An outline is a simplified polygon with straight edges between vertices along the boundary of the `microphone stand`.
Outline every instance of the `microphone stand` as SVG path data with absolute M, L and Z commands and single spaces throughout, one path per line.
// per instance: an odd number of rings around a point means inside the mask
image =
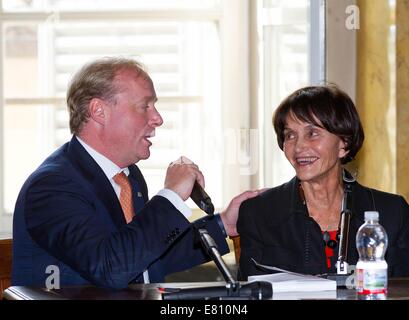
M 339 244 L 338 260 L 336 265 L 337 269 L 337 274 L 348 274 L 348 266 L 347 260 L 348 252 L 349 228 L 352 212 L 348 209 L 341 212 L 341 230 Z
M 346 287 L 347 278 L 352 274 L 348 273 L 348 268 L 349 264 L 347 263 L 348 251 L 348 247 L 349 227 L 352 214 L 350 210 L 346 209 L 341 213 L 340 230 L 340 235 L 339 246 L 338 257 L 336 265 L 337 269 L 337 274 L 327 274 L 326 278 L 331 280 L 335 280 L 337 284 L 337 287 Z
M 181 289 L 174 292 L 162 293 L 163 300 L 178 300 L 201 299 L 262 299 L 272 297 L 272 287 L 271 283 L 263 281 L 252 282 L 242 285 L 234 279 L 219 252 L 216 243 L 203 225 L 194 225 L 195 237 L 199 236 L 203 247 L 216 265 L 226 282 L 226 286 L 219 286 Z M 209 215 L 214 215 L 214 207 L 210 198 L 200 185 L 195 181 L 190 197 L 201 209 Z
M 347 208 L 350 208 L 350 195 L 352 191 L 353 185 L 357 180 L 352 176 L 345 170 L 343 170 L 344 192 L 344 196 L 342 204 L 340 222 L 340 235 L 338 253 L 338 257 L 336 265 L 337 269 L 337 274 L 327 274 L 325 278 L 336 281 L 338 287 L 345 287 L 347 279 L 351 274 L 347 272 L 349 264 L 347 262 L 348 253 L 349 233 L 350 222 L 352 217 L 352 212 Z
M 163 293 L 162 296 L 163 300 L 180 300 L 203 299 L 207 300 L 211 299 L 224 300 L 259 300 L 272 297 L 272 287 L 270 283 L 261 281 L 249 283 L 242 285 L 234 279 L 221 256 L 213 239 L 205 228 L 196 228 L 197 232 L 199 236 L 203 246 L 223 276 L 226 282 L 226 286 L 206 287 L 181 289 L 175 292 Z
M 226 282 L 226 287 L 228 291 L 228 296 L 236 296 L 240 287 L 239 282 L 234 279 L 231 274 L 219 252 L 216 244 L 213 238 L 209 234 L 207 230 L 203 228 L 199 228 L 197 231 L 204 247 L 209 255 L 216 265 Z

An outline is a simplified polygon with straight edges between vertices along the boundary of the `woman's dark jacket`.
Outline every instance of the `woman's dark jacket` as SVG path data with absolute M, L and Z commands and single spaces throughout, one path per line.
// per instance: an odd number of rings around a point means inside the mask
M 324 242 L 322 232 L 319 225 L 308 214 L 306 206 L 302 203 L 299 192 L 299 180 L 295 177 L 287 183 L 269 190 L 256 197 L 243 202 L 240 208 L 237 227 L 240 235 L 241 247 L 241 253 L 239 269 L 239 279 L 246 280 L 249 275 L 263 274 L 267 272 L 257 268 L 251 260 L 252 258 L 259 263 L 301 273 L 310 274 L 336 273 L 335 265 L 338 257 L 338 244 L 334 251 L 334 255 L 331 259 L 331 269 L 327 267 Z M 355 239 L 358 228 L 364 223 L 364 211 L 379 211 L 380 223 L 385 229 L 388 236 L 388 246 L 385 258 L 388 264 L 388 272 L 390 277 L 409 276 L 409 206 L 403 197 L 371 189 L 355 183 L 351 195 L 350 209 L 353 215 L 351 221 L 349 234 L 348 257 L 347 261 L 350 266 L 356 265 L 358 258 Z

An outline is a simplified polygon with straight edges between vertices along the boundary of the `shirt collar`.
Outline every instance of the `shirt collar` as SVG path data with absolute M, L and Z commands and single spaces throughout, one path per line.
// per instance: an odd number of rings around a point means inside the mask
M 121 168 L 109 159 L 91 147 L 77 136 L 76 137 L 77 139 L 84 148 L 101 168 L 107 177 L 108 179 L 112 179 L 115 175 L 123 171 L 128 177 L 129 174 L 129 170 L 127 167 L 123 168 Z

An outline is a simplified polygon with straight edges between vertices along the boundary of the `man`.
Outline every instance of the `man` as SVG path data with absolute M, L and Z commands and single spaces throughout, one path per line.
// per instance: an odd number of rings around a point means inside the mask
M 135 163 L 150 156 L 151 139 L 155 134 L 155 129 L 164 123 L 154 104 L 157 99 L 152 80 L 136 61 L 123 58 L 105 58 L 87 64 L 74 76 L 67 93 L 72 139 L 48 157 L 24 184 L 17 200 L 14 216 L 13 235 L 13 264 L 12 285 L 44 286 L 48 275 L 47 266 L 58 266 L 61 286 L 87 284 L 113 288 L 123 288 L 134 282 L 162 282 L 166 274 L 183 270 L 204 262 L 208 259 L 196 239 L 193 225 L 185 218 L 191 213 L 184 202 L 190 195 L 195 181 L 204 186 L 204 178 L 198 167 L 187 159 L 172 163 L 168 168 L 163 189 L 149 201 L 145 180 Z M 246 192 L 233 199 L 226 211 L 214 216 L 201 219 L 193 224 L 206 227 L 217 243 L 222 254 L 228 252 L 225 235 L 237 235 L 236 228 L 238 209 L 243 200 L 255 196 L 258 192 Z

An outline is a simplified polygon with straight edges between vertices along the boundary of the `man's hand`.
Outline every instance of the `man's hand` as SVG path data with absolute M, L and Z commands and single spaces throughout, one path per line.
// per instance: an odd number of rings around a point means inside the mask
M 246 200 L 254 197 L 268 189 L 266 188 L 254 191 L 246 191 L 233 198 L 226 209 L 220 214 L 225 229 L 228 236 L 236 236 L 238 235 L 236 226 L 238 217 L 239 209 L 242 202 Z
M 165 180 L 164 187 L 173 191 L 179 195 L 184 201 L 188 199 L 192 191 L 193 186 L 196 179 L 200 185 L 204 188 L 204 177 L 197 165 L 187 158 L 183 156 L 177 160 L 171 163 L 168 167 Z

